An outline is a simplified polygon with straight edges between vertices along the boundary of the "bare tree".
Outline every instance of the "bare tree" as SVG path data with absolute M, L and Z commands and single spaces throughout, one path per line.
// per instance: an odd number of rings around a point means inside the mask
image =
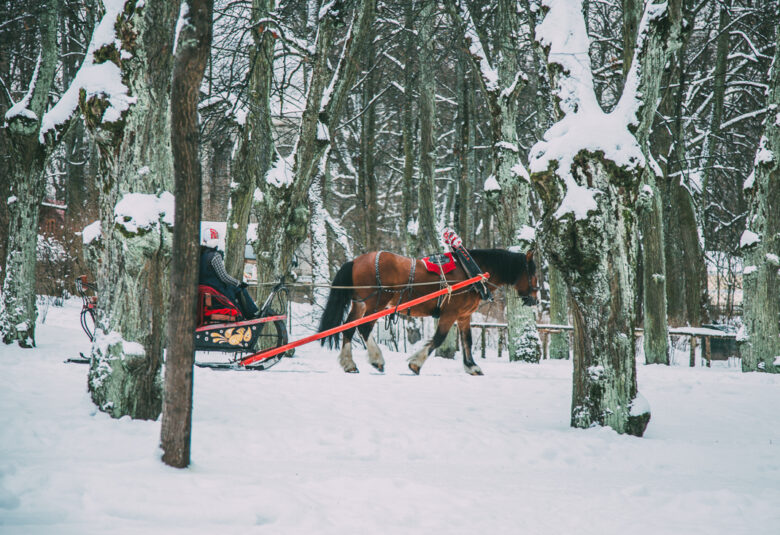
M 194 332 L 197 320 L 197 288 L 198 272 L 191 267 L 198 263 L 201 204 L 201 172 L 198 151 L 198 109 L 199 91 L 211 44 L 213 0 L 187 0 L 187 22 L 183 25 L 178 40 L 179 46 L 175 56 L 171 94 L 171 137 L 176 201 L 171 272 L 171 290 L 165 373 L 165 390 L 161 430 L 162 461 L 180 469 L 189 465 L 193 394 Z
M 354 81 L 360 65 L 359 57 L 366 40 L 371 38 L 371 29 L 375 13 L 375 0 L 361 0 L 356 3 L 353 16 L 347 27 L 346 35 L 337 64 L 332 71 L 329 55 L 337 30 L 341 26 L 348 11 L 345 2 L 337 1 L 326 5 L 321 12 L 305 106 L 292 155 L 284 159 L 278 152 L 274 165 L 260 184 L 261 200 L 255 204 L 260 228 L 277 230 L 259 233 L 255 248 L 258 259 L 258 280 L 262 282 L 273 280 L 290 273 L 295 249 L 306 239 L 310 214 L 307 200 L 311 184 L 326 155 L 343 106 Z

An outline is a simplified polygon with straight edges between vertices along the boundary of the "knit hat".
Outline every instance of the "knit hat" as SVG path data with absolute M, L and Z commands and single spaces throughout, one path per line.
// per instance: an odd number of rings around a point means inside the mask
M 202 239 L 202 244 L 208 247 L 213 248 L 217 248 L 219 241 L 219 235 L 216 229 L 212 228 L 207 228 L 204 232 Z

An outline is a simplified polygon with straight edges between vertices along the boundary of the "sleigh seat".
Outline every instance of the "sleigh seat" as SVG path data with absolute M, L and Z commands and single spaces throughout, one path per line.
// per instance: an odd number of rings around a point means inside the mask
M 243 319 L 239 310 L 226 296 L 210 286 L 204 285 L 198 285 L 198 326 L 209 324 L 231 322 L 239 321 Z

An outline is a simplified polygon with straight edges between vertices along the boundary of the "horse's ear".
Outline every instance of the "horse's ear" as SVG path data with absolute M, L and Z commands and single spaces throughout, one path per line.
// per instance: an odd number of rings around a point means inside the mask
M 528 251 L 527 250 L 526 257 L 527 262 L 531 262 L 533 260 L 534 250 L 532 249 Z

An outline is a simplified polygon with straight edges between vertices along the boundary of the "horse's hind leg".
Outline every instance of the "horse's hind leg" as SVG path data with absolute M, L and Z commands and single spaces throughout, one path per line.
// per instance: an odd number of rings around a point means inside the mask
M 472 338 L 470 324 L 470 317 L 463 320 L 459 320 L 458 323 L 459 332 L 461 337 L 461 348 L 463 355 L 463 364 L 466 372 L 471 375 L 483 375 L 483 373 L 479 366 L 474 362 L 472 352 Z
M 339 364 L 346 373 L 358 373 L 358 369 L 352 357 L 352 339 L 354 335 L 355 327 L 343 331 L 343 343 L 341 351 L 339 355 Z M 363 317 L 366 307 L 365 303 L 353 301 L 351 310 L 345 322 L 347 323 Z
M 383 372 L 385 363 L 382 353 L 380 349 L 371 335 L 372 330 L 376 322 L 374 321 L 358 326 L 359 331 L 366 343 L 368 354 L 370 364 L 375 367 L 378 371 Z
M 432 339 L 425 344 L 422 348 L 409 359 L 408 364 L 411 371 L 418 375 L 424 363 L 432 351 L 442 344 L 448 334 L 451 327 L 454 322 L 454 318 L 449 318 L 441 317 L 435 333 Z

